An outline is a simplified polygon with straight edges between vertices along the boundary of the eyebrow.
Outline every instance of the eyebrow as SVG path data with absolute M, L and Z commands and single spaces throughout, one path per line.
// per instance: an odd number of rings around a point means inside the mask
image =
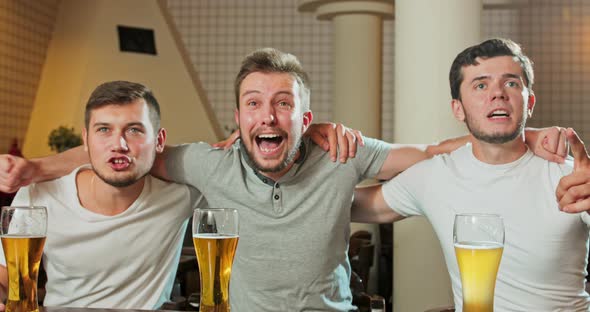
M 519 75 L 511 73 L 506 73 L 502 75 L 502 78 L 510 78 L 521 79 L 523 78 Z M 471 81 L 472 83 L 474 82 L 483 80 L 491 78 L 491 76 L 489 75 L 483 75 L 481 76 L 476 77 Z
M 99 127 L 108 126 L 112 125 L 112 123 L 104 122 L 98 122 L 92 125 L 93 128 Z M 135 126 L 139 126 L 143 128 L 145 128 L 145 125 L 141 122 L 132 122 L 127 124 L 126 123 L 126 127 Z
M 111 123 L 102 122 L 99 122 L 92 124 L 92 127 L 96 127 L 109 126 L 110 124 Z
M 510 73 L 503 74 L 502 78 L 510 78 L 521 79 L 523 78 L 519 75 Z
M 145 125 L 141 122 L 133 122 L 129 123 L 126 125 L 127 127 L 134 126 L 139 126 L 143 128 L 145 128 Z
M 260 94 L 263 92 L 256 90 L 248 90 L 241 94 L 241 97 L 251 94 Z M 276 92 L 273 96 L 284 94 L 286 95 L 293 96 L 293 92 L 283 90 L 281 91 Z
M 260 91 L 256 90 L 248 90 L 250 91 L 246 91 L 240 95 L 241 97 L 251 94 L 257 93 L 261 93 Z

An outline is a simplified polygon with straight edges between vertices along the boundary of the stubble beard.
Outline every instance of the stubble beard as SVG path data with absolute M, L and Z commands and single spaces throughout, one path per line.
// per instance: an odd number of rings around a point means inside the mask
M 282 171 L 286 168 L 294 161 L 298 151 L 301 144 L 301 137 L 300 135 L 292 148 L 283 154 L 282 159 L 279 164 L 273 167 L 265 167 L 257 161 L 255 157 L 253 152 L 245 146 L 243 138 L 240 138 L 240 145 L 242 150 L 246 151 L 247 155 L 251 162 L 251 166 L 253 166 L 256 171 L 261 172 L 274 173 Z M 255 140 L 252 140 L 252 149 L 256 143 Z
M 470 133 L 477 139 L 484 142 L 492 144 L 503 144 L 514 140 L 521 134 L 522 134 L 525 126 L 527 117 L 526 113 L 526 109 L 524 109 L 521 119 L 516 126 L 514 131 L 510 133 L 497 133 L 487 134 L 480 130 L 476 125 L 477 123 L 472 123 L 470 116 L 466 113 L 465 123 Z M 463 108 L 463 109 L 465 113 L 465 109 Z
M 99 171 L 93 164 L 92 166 L 95 174 L 105 183 L 114 187 L 120 188 L 130 186 L 139 181 L 143 178 L 149 174 L 149 170 L 148 170 L 142 174 L 137 175 L 132 172 L 129 173 L 130 175 L 125 176 L 117 178 L 115 177 L 108 177 L 104 174 Z M 152 166 L 155 158 L 155 153 L 151 162 Z M 90 161 L 92 165 L 92 160 L 90 156 Z
M 119 178 L 119 179 L 115 178 L 111 178 L 107 177 L 96 170 L 94 170 L 94 171 L 99 178 L 104 182 L 114 187 L 118 187 L 118 188 L 130 186 L 134 184 L 146 176 L 149 173 L 146 173 L 138 177 L 131 176 Z

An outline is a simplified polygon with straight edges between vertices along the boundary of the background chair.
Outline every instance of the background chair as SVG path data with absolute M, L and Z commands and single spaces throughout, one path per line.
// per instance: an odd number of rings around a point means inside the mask
M 353 296 L 353 304 L 358 307 L 360 312 L 372 312 L 381 311 L 385 312 L 385 302 L 384 298 L 378 295 L 372 295 L 367 293 L 370 269 L 373 265 L 375 246 L 371 242 L 371 233 L 364 231 L 357 231 L 351 235 L 348 254 L 352 269 L 350 285 Z
M 43 306 L 43 303 L 46 292 L 46 288 L 45 288 L 47 281 L 47 275 L 45 270 L 44 267 L 43 258 L 40 263 L 38 274 L 38 278 L 37 287 L 38 288 L 37 293 L 38 302 L 40 306 Z
M 377 293 L 381 296 L 385 298 L 386 306 L 386 311 L 392 311 L 393 275 L 393 223 L 379 224 L 380 242 L 380 252 L 376 261 L 378 264 L 378 288 Z

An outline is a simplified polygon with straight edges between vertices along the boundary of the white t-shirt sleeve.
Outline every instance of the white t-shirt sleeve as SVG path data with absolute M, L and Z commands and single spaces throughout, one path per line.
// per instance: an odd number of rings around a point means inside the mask
M 432 160 L 426 160 L 415 165 L 409 168 L 394 178 L 383 185 L 382 190 L 384 199 L 388 205 L 390 207 L 399 214 L 405 217 L 420 215 L 424 215 L 424 211 L 422 210 L 421 199 L 424 195 L 424 191 L 427 187 L 426 184 L 431 174 L 429 169 Z

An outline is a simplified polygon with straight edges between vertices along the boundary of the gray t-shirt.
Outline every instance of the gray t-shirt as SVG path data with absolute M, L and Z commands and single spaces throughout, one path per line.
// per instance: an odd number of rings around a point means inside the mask
M 240 220 L 240 238 L 233 266 L 230 287 L 230 299 L 233 312 L 269 311 L 348 311 L 352 309 L 350 287 L 350 266 L 347 256 L 351 203 L 355 185 L 366 178 L 375 176 L 382 166 L 390 149 L 389 145 L 381 141 L 365 138 L 365 146 L 358 149 L 356 157 L 343 164 L 331 161 L 329 155 L 307 139 L 302 143 L 301 156 L 293 167 L 277 182 L 261 175 L 248 165 L 248 158 L 238 142 L 228 151 L 214 149 L 204 143 L 186 144 L 171 149 L 167 162 L 167 170 L 175 181 L 191 185 L 199 189 L 212 208 L 237 208 Z

